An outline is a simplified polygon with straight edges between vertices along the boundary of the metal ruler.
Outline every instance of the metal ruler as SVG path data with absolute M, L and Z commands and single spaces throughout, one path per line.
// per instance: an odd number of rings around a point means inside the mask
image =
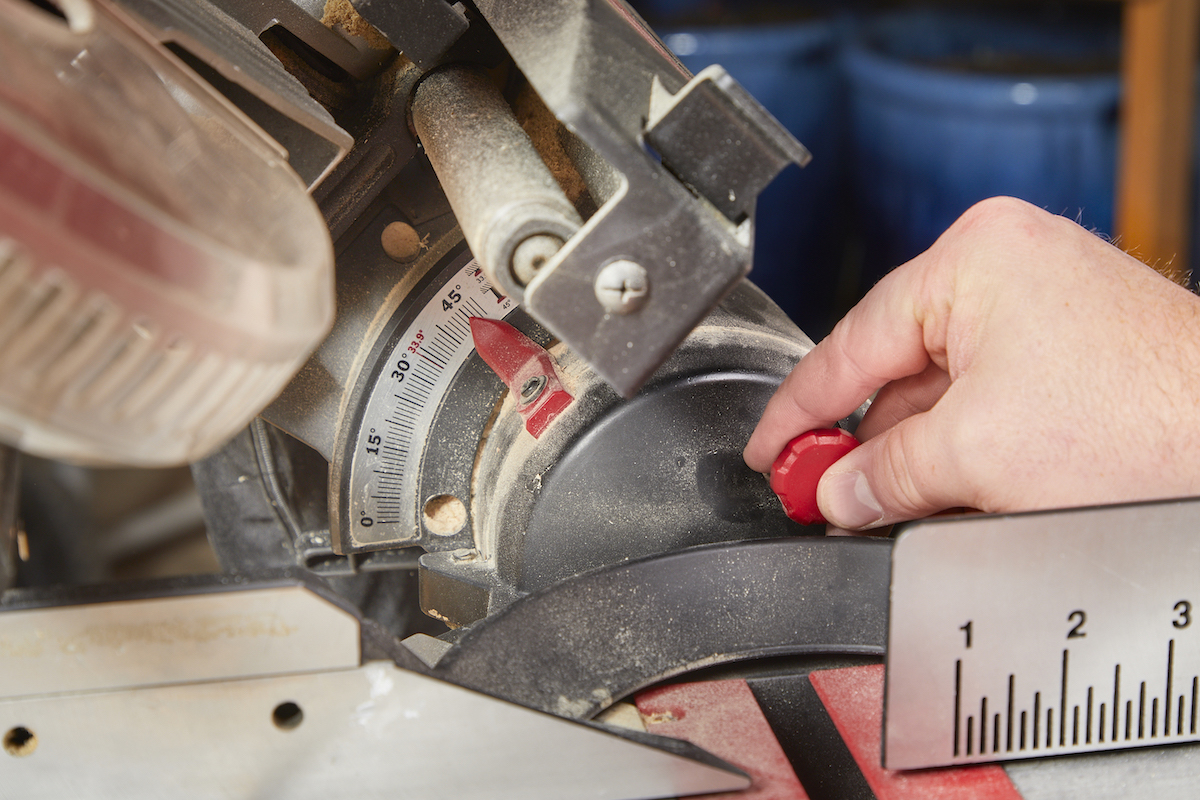
M 891 770 L 1017 759 L 1200 740 L 1200 499 L 1013 515 L 940 520 L 917 523 L 899 536 L 893 552 L 885 702 L 884 763 Z

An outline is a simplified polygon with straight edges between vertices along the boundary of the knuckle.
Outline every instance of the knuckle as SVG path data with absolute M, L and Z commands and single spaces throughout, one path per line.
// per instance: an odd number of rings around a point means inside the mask
M 964 228 L 979 228 L 1007 230 L 1017 226 L 1026 224 L 1037 216 L 1037 209 L 1026 202 L 1012 197 L 998 196 L 980 201 L 973 205 L 961 216 L 959 221 Z

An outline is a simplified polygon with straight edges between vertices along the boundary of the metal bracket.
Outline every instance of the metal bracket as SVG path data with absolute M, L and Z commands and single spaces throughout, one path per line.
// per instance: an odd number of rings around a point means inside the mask
M 711 65 L 698 74 L 677 94 L 671 95 L 656 77 L 653 85 L 645 140 L 661 156 L 664 167 L 707 200 L 736 225 L 753 214 L 755 199 L 777 174 L 792 162 L 804 167 L 811 159 L 811 154 L 741 86 L 719 65 Z
M 118 0 L 124 8 L 134 14 L 163 44 L 174 44 L 186 51 L 186 61 L 204 77 L 286 149 L 290 165 L 311 188 L 338 164 L 353 144 L 350 135 L 336 124 L 329 112 L 312 98 L 297 79 L 288 74 L 266 47 L 242 25 L 215 5 L 177 0 Z
M 355 10 L 382 33 L 387 39 L 423 70 L 427 70 L 436 64 L 466 31 L 469 25 L 462 3 L 449 3 L 443 0 L 352 0 Z
M 476 5 L 553 114 L 621 176 L 621 187 L 526 287 L 526 306 L 531 314 L 567 343 L 624 396 L 631 396 L 686 336 L 750 268 L 752 257 L 752 215 L 755 187 L 763 185 L 789 160 L 805 161 L 808 153 L 724 72 L 706 73 L 689 85 L 687 72 L 638 16 L 619 0 L 579 0 L 532 3 L 522 0 L 482 0 Z M 601 300 L 596 282 L 605 267 L 616 262 L 632 262 L 645 270 L 644 300 L 618 308 Z M 707 119 L 721 119 L 718 128 L 706 134 L 695 129 Z M 690 155 L 685 152 L 698 145 L 719 151 Z M 727 149 L 726 137 L 742 143 Z

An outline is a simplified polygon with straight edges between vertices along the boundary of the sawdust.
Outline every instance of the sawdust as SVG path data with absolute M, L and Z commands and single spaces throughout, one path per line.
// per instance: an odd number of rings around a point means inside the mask
M 596 715 L 594 720 L 603 724 L 642 732 L 646 731 L 645 723 L 636 707 L 631 702 L 618 702 Z
M 362 39 L 371 49 L 380 50 L 392 49 L 392 45 L 377 29 L 360 16 L 349 0 L 326 0 L 321 20 L 321 24 L 333 30 L 342 32 Z
M 462 530 L 466 523 L 467 517 L 466 508 L 462 501 L 452 495 L 438 495 L 431 498 L 424 504 L 423 513 L 423 521 L 426 527 L 431 533 L 441 536 L 451 536 Z
M 415 260 L 428 245 L 411 225 L 401 221 L 395 221 L 386 226 L 381 235 L 381 244 L 388 257 L 400 263 L 407 263 Z
M 518 122 L 530 138 L 539 154 L 568 199 L 584 219 L 589 216 L 595 205 L 588 191 L 585 181 L 566 151 L 560 138 L 561 125 L 530 85 L 526 84 L 516 98 L 514 112 Z

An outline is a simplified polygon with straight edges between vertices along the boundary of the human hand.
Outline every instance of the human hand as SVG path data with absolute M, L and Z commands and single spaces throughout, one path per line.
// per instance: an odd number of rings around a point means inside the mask
M 748 466 L 764 473 L 788 441 L 806 430 L 825 427 L 855 411 L 875 390 L 880 390 L 855 435 L 864 443 L 833 465 L 820 480 L 817 503 L 831 524 L 846 529 L 872 528 L 958 506 L 1005 512 L 1200 494 L 1200 299 L 1073 222 L 1010 198 L 993 198 L 970 208 L 927 252 L 887 275 L 788 376 L 770 401 L 744 452 Z

